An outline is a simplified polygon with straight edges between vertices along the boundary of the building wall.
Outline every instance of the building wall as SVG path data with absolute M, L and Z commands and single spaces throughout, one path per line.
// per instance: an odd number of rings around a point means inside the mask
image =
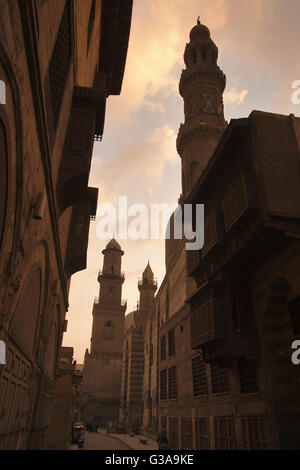
M 89 225 L 92 204 L 96 205 L 95 195 L 90 199 L 87 185 L 94 135 L 96 108 L 110 92 L 102 87 L 99 92 L 103 98 L 94 98 L 98 91 L 91 91 L 99 61 L 101 29 L 100 19 L 102 1 L 96 0 L 92 33 L 88 54 L 83 54 L 86 45 L 92 0 L 69 2 L 54 0 L 50 2 L 32 1 L 0 0 L 0 78 L 5 81 L 7 102 L 0 106 L 0 129 L 4 136 L 5 147 L 1 153 L 1 182 L 5 204 L 1 206 L 0 244 L 0 336 L 7 346 L 7 364 L 0 367 L 0 447 L 4 449 L 45 448 L 54 393 L 59 350 L 65 325 L 65 313 L 68 307 L 68 294 L 71 274 L 85 267 Z M 80 177 L 80 184 L 73 184 L 72 191 L 66 191 L 65 182 L 71 183 L 70 177 Z M 38 201 L 43 207 L 40 220 L 33 217 Z M 78 87 L 84 87 L 88 99 L 78 95 Z M 75 127 L 81 125 L 85 135 L 78 135 Z M 84 160 L 85 168 L 80 168 L 77 163 Z M 55 49 L 57 40 L 61 41 Z

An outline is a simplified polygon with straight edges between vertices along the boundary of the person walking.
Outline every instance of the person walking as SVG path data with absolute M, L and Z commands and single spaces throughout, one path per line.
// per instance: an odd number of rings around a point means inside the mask
M 169 445 L 167 436 L 166 431 L 163 430 L 159 436 L 158 436 L 157 440 L 158 446 L 158 450 L 169 450 Z

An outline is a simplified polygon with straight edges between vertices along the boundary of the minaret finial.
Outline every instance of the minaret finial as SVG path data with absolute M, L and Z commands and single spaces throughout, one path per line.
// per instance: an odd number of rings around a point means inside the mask
M 197 21 L 197 25 L 200 25 L 200 16 L 198 16 Z

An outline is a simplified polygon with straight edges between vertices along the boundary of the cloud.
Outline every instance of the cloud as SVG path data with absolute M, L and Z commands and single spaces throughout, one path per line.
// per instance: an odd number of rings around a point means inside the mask
M 236 91 L 238 90 L 234 87 L 229 90 L 230 91 L 225 91 L 223 95 L 225 105 L 226 103 L 235 104 L 239 104 L 243 103 L 246 96 L 249 92 L 249 91 L 245 89 L 241 91 Z
M 164 170 L 166 163 L 177 163 L 179 159 L 176 150 L 176 134 L 172 128 L 166 124 L 151 131 L 142 139 L 138 140 L 130 145 L 110 162 L 101 162 L 100 158 L 96 158 L 89 184 L 101 188 L 101 202 L 112 202 L 119 194 L 124 195 L 129 195 L 135 198 L 139 198 L 139 201 L 148 200 L 152 194 L 153 188 L 161 183 Z

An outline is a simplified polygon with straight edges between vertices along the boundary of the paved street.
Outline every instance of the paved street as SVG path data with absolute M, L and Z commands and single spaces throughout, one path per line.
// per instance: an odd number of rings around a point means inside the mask
M 105 434 L 99 433 L 90 433 L 86 432 L 85 437 L 85 444 L 82 450 L 132 450 L 124 443 L 119 441 L 119 440 Z M 77 445 L 71 445 L 69 450 L 78 450 Z

